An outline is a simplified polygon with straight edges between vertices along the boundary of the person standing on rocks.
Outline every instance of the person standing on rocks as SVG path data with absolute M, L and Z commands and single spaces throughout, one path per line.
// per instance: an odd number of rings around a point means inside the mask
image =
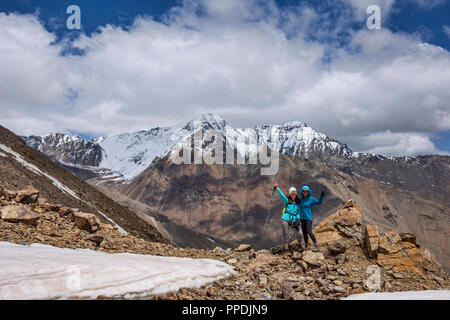
M 307 186 L 303 186 L 301 190 L 300 207 L 300 217 L 301 225 L 305 243 L 305 249 L 308 250 L 310 249 L 308 242 L 308 235 L 313 240 L 314 244 L 313 251 L 320 251 L 318 246 L 317 241 L 312 231 L 312 209 L 313 205 L 320 205 L 326 192 L 322 191 L 319 199 L 312 197 L 312 190 Z
M 289 197 L 286 197 L 283 193 L 275 183 L 274 188 L 278 193 L 285 206 L 281 220 L 281 225 L 284 245 L 284 249 L 288 251 L 289 245 L 289 241 L 292 239 L 288 239 L 288 235 L 289 227 L 293 228 L 299 245 L 300 251 L 303 251 L 300 230 L 300 199 L 297 194 L 297 191 L 295 187 L 291 187 L 289 190 Z

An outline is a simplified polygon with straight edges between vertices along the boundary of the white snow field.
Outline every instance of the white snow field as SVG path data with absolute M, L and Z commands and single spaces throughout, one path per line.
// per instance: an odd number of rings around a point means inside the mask
M 109 297 L 123 298 L 127 299 L 165 293 L 171 291 L 175 291 L 181 288 L 198 287 L 230 276 L 235 273 L 232 267 L 220 261 L 208 259 L 197 259 L 168 257 L 122 253 L 116 254 L 110 254 L 84 249 L 68 249 L 39 244 L 34 244 L 27 246 L 4 242 L 0 242 L 0 299 L 94 299 L 101 295 Z
M 361 294 L 351 295 L 341 300 L 450 300 L 450 290 L 425 290 L 423 291 L 416 291 L 394 292 L 368 293 Z

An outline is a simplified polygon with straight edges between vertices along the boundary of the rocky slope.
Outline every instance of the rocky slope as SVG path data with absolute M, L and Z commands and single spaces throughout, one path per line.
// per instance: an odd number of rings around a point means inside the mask
M 83 248 L 111 253 L 125 252 L 156 255 L 217 259 L 234 266 L 237 275 L 197 289 L 185 289 L 158 296 L 148 296 L 147 299 L 298 299 L 302 300 L 319 299 L 339 299 L 355 293 L 362 293 L 368 291 L 394 291 L 444 289 L 450 289 L 449 278 L 427 249 L 421 249 L 413 234 L 392 232 L 386 234 L 379 232 L 375 226 L 364 225 L 361 207 L 352 201 L 347 201 L 344 208 L 326 218 L 314 231 L 318 237 L 320 245 L 320 252 L 307 251 L 297 252 L 298 245 L 294 241 L 290 246 L 290 250 L 285 252 L 276 247 L 271 250 L 256 251 L 249 245 L 242 245 L 233 250 L 218 247 L 213 250 L 203 250 L 175 247 L 171 245 L 158 242 L 151 242 L 122 233 L 110 225 L 101 223 L 97 217 L 71 208 L 53 204 L 39 197 L 37 192 L 21 191 L 9 191 L 2 189 L 0 199 L 0 240 L 22 244 L 39 243 L 68 248 Z M 97 299 L 109 299 L 105 295 Z M 373 278 L 374 273 L 379 280 Z
M 23 140 L 5 128 L 0 126 L 0 187 L 13 190 L 31 186 L 38 188 L 42 197 L 54 203 L 64 203 L 72 207 L 78 208 L 82 211 L 94 214 L 100 218 L 102 222 L 106 222 L 118 226 L 120 230 L 149 240 L 156 241 L 169 242 L 158 232 L 155 227 L 140 219 L 134 213 L 118 204 L 68 171 L 57 165 L 41 153 L 27 146 Z

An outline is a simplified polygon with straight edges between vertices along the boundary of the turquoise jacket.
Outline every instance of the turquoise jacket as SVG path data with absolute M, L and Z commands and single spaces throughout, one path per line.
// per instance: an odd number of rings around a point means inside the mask
M 286 209 L 282 216 L 282 220 L 288 221 L 295 221 L 300 218 L 300 206 L 295 203 L 292 203 L 288 204 L 289 200 L 283 193 L 280 189 L 281 188 L 277 188 L 277 190 L 286 208 Z
M 320 205 L 322 202 L 323 198 L 321 195 L 318 200 L 315 198 L 311 196 L 312 192 L 312 191 L 308 186 L 304 186 L 300 192 L 301 195 L 300 200 L 301 200 L 300 205 L 300 219 L 308 220 L 312 220 L 312 209 L 313 205 Z M 303 190 L 308 190 L 309 192 L 307 197 L 305 198 L 302 193 Z

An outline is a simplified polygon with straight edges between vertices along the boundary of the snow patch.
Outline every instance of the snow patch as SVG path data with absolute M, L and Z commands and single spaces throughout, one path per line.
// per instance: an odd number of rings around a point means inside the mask
M 122 228 L 116 223 L 111 219 L 105 215 L 105 214 L 97 210 L 96 211 L 101 215 L 108 221 L 113 225 L 118 228 L 118 231 L 123 234 L 130 234 Z
M 196 259 L 132 254 L 126 253 L 110 254 L 84 249 L 74 249 L 60 248 L 39 244 L 34 244 L 27 246 L 4 242 L 0 242 L 0 299 L 67 299 L 74 298 L 95 299 L 99 296 L 131 298 L 161 294 L 185 288 L 196 288 L 236 274 L 232 267 L 220 261 L 208 259 Z
M 394 292 L 368 293 L 361 294 L 351 295 L 342 300 L 450 300 L 450 290 L 426 290 L 424 291 L 416 291 Z

